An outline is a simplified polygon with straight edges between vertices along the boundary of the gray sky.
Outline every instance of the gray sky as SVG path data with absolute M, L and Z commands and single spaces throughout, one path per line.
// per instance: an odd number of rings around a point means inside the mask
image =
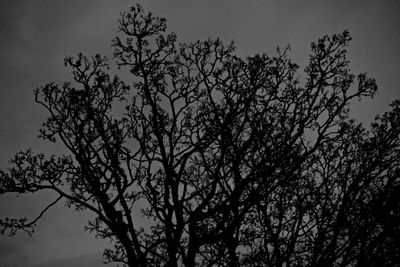
M 375 115 L 388 109 L 388 104 L 396 98 L 400 98 L 400 51 L 400 2 L 395 0 L 377 1 L 336 1 L 284 1 L 280 0 L 246 1 L 173 1 L 142 1 L 143 8 L 167 19 L 170 30 L 176 32 L 180 41 L 192 41 L 220 37 L 224 42 L 235 41 L 239 55 L 244 56 L 265 52 L 273 55 L 277 46 L 291 45 L 293 59 L 304 69 L 310 51 L 309 43 L 326 34 L 339 33 L 348 28 L 353 38 L 349 51 L 352 69 L 355 73 L 366 72 L 377 79 L 379 91 L 375 99 L 354 104 L 353 116 L 364 122 L 369 122 Z M 41 123 L 47 115 L 33 100 L 33 89 L 50 81 L 62 82 L 71 78 L 63 63 L 64 55 L 74 55 L 80 52 L 89 55 L 99 52 L 109 57 L 111 40 L 115 35 L 119 13 L 126 10 L 135 3 L 131 1 L 66 1 L 44 0 L 40 1 L 18 0 L 1 0 L 0 5 L 0 141 L 2 152 L 0 156 L 0 167 L 7 167 L 7 161 L 19 150 L 30 147 L 39 152 L 58 153 L 60 148 L 44 143 L 36 138 Z M 39 224 L 33 238 L 21 233 L 12 238 L 0 235 L 0 265 L 7 267 L 6 263 L 15 262 L 23 266 L 32 266 L 33 262 L 45 262 L 53 258 L 62 258 L 65 265 L 83 255 L 96 261 L 95 253 L 99 253 L 107 244 L 82 231 L 89 214 L 75 213 L 60 205 L 49 212 Z M 24 214 L 34 216 L 46 202 L 54 196 L 50 194 L 17 198 L 0 196 L 0 216 Z

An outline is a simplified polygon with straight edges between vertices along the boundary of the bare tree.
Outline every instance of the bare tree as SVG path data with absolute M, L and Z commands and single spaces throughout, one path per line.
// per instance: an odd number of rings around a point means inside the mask
M 89 58 L 82 55 L 65 58 L 65 65 L 71 67 L 74 81 L 60 85 L 50 83 L 35 90 L 36 101 L 48 111 L 49 116 L 41 128 L 40 137 L 46 140 L 63 143 L 69 153 L 60 157 L 35 154 L 30 150 L 19 152 L 12 161 L 12 166 L 1 173 L 0 193 L 23 193 L 52 190 L 59 196 L 34 220 L 7 218 L 0 222 L 2 232 L 13 234 L 19 230 L 32 231 L 35 224 L 50 207 L 62 200 L 77 210 L 89 210 L 97 217 L 86 226 L 100 238 L 110 239 L 115 246 L 103 253 L 107 262 L 117 262 L 133 266 L 360 266 L 399 263 L 399 206 L 395 196 L 399 193 L 400 127 L 400 101 L 394 101 L 391 111 L 377 118 L 369 131 L 348 117 L 351 101 L 374 95 L 377 88 L 374 80 L 363 74 L 353 75 L 348 68 L 346 48 L 351 38 L 348 32 L 324 37 L 311 45 L 312 52 L 303 86 L 297 74 L 298 66 L 288 59 L 288 49 L 278 50 L 276 56 L 257 55 L 243 59 L 237 56 L 233 44 L 224 46 L 219 39 L 178 45 L 175 34 L 166 34 L 166 20 L 146 13 L 138 5 L 122 15 L 119 21 L 120 36 L 113 39 L 114 57 L 119 67 L 129 70 L 132 75 L 131 86 L 107 73 L 109 61 L 100 55 Z M 138 217 L 147 218 L 147 224 L 139 225 Z

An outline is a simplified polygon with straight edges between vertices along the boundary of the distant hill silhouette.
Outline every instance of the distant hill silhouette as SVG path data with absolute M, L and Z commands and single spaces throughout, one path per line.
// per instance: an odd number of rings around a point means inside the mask
M 91 267 L 108 266 L 113 267 L 117 265 L 107 264 L 109 265 L 103 264 L 102 258 L 100 254 L 85 254 L 80 256 L 71 258 L 63 258 L 47 260 L 42 262 L 38 262 L 33 264 L 28 262 L 19 264 L 3 262 L 0 259 L 0 266 L 5 267 L 55 267 L 53 266 L 62 267 L 72 267 L 70 266 L 79 267 Z
M 62 258 L 49 260 L 42 263 L 39 263 L 32 266 L 33 267 L 55 267 L 53 266 L 62 267 L 68 267 L 72 266 L 79 267 L 95 267 L 105 265 L 102 261 L 102 259 L 101 255 L 97 254 L 86 254 L 81 256 L 73 258 Z

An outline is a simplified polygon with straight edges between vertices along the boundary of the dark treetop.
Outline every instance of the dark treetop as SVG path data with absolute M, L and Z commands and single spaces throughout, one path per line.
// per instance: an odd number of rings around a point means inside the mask
M 377 88 L 374 80 L 364 74 L 354 75 L 350 72 L 345 50 L 350 40 L 349 32 L 323 37 L 311 45 L 312 51 L 303 82 L 295 75 L 299 67 L 288 59 L 288 49 L 278 50 L 276 56 L 257 55 L 243 59 L 236 56 L 233 45 L 224 46 L 219 39 L 178 45 L 175 34 L 167 34 L 165 20 L 144 12 L 139 5 L 122 14 L 119 23 L 119 36 L 113 40 L 114 57 L 120 67 L 129 70 L 132 76 L 129 86 L 119 78 L 109 76 L 107 59 L 99 55 L 89 58 L 80 54 L 75 58 L 67 57 L 64 63 L 72 69 L 73 81 L 60 85 L 49 83 L 35 91 L 36 101 L 48 111 L 49 116 L 41 128 L 40 137 L 51 142 L 62 142 L 68 151 L 64 156 L 47 156 L 27 150 L 17 153 L 9 168 L 0 173 L 0 193 L 24 193 L 51 190 L 58 195 L 35 220 L 4 218 L 0 221 L 0 231 L 12 234 L 19 230 L 33 231 L 33 227 L 46 211 L 61 200 L 76 210 L 91 210 L 97 217 L 86 226 L 100 238 L 109 239 L 114 246 L 103 253 L 106 261 L 123 263 L 130 266 L 390 266 L 399 262 L 400 204 L 394 197 L 400 193 L 399 178 L 400 162 L 400 101 L 393 102 L 391 111 L 377 117 L 369 131 L 348 116 L 351 101 L 373 96 Z

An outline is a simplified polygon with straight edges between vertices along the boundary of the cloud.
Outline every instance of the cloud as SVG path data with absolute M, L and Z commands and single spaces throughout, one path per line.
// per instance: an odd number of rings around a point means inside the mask
M 12 239 L 5 237 L 7 238 L 3 238 L 0 242 L 0 266 L 8 267 L 9 266 L 17 266 L 22 262 L 29 262 L 30 258 L 28 254 L 27 250 L 23 243 L 19 241 L 21 240 Z
M 5 258 L 9 258 L 13 257 L 17 254 L 21 253 L 21 247 L 14 243 L 10 242 L 7 240 L 1 240 L 0 243 L 0 258 L 4 259 Z

